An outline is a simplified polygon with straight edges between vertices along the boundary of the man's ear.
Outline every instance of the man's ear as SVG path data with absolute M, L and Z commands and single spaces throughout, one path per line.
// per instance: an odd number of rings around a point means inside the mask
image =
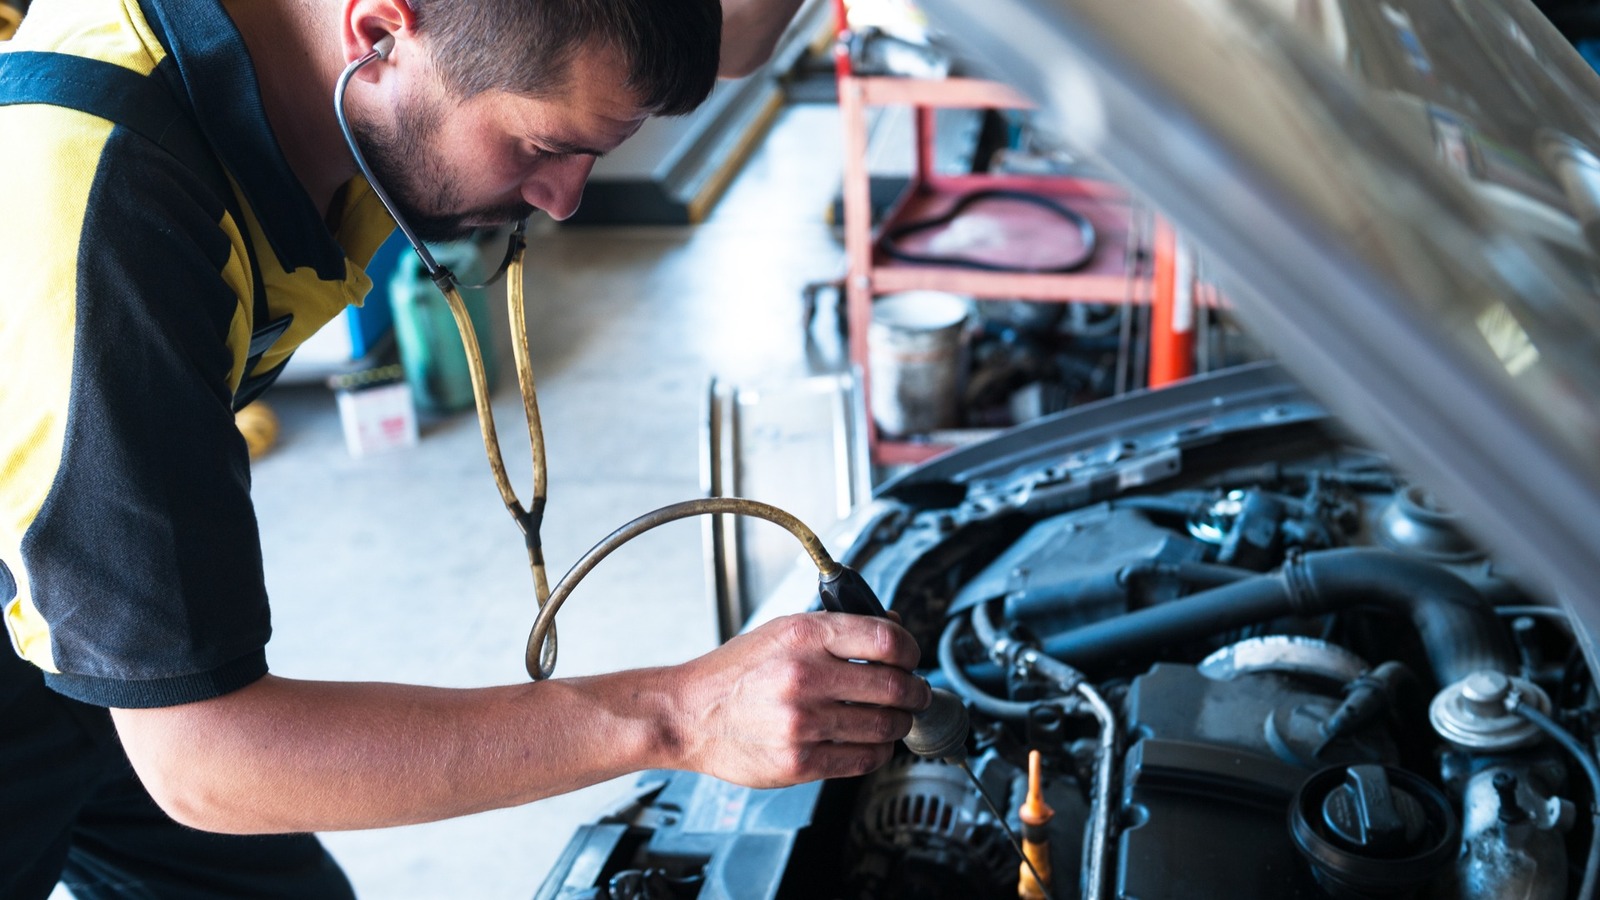
M 343 12 L 341 34 L 342 50 L 346 64 L 377 50 L 381 59 L 388 60 L 397 54 L 404 56 L 406 47 L 414 37 L 415 14 L 407 0 L 346 0 Z M 355 77 L 375 82 L 380 74 L 374 66 L 366 66 Z

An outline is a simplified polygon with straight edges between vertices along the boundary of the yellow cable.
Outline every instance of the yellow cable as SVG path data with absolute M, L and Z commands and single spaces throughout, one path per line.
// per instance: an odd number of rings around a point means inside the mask
M 451 277 L 435 281 L 446 298 L 459 331 L 467 361 L 482 438 L 496 485 L 505 506 L 524 533 L 538 608 L 544 610 L 550 594 L 545 565 L 538 541 L 539 523 L 546 501 L 547 478 L 545 448 L 538 409 L 526 328 L 523 282 L 523 242 L 518 234 L 518 245 L 507 269 L 508 314 L 513 338 L 513 355 L 529 433 L 533 475 L 533 492 L 529 507 L 523 508 L 510 482 L 500 447 L 491 404 L 486 370 L 481 349 L 466 306 Z M 557 650 L 556 632 L 552 624 L 543 646 L 541 665 L 554 668 Z

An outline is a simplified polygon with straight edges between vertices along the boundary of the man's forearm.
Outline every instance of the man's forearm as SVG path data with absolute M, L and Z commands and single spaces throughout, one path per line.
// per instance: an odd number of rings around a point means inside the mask
M 676 745 L 663 670 L 645 670 L 598 677 L 465 690 L 381 684 L 294 681 L 270 676 L 231 695 L 175 709 L 114 711 L 120 735 L 142 778 L 157 800 L 179 821 L 206 830 L 243 833 L 355 829 L 423 822 L 523 803 L 645 768 L 674 766 Z
M 224 697 L 167 708 L 111 711 L 129 758 L 154 798 L 173 818 L 201 829 L 246 833 L 369 828 L 426 821 L 519 804 L 646 768 L 690 769 L 754 787 L 775 787 L 818 778 L 861 774 L 882 765 L 911 726 L 911 712 L 925 708 L 931 697 L 926 683 L 911 674 L 920 654 L 912 637 L 891 620 L 832 613 L 813 613 L 774 620 L 680 666 L 493 688 L 455 690 L 397 685 L 294 681 L 270 676 Z

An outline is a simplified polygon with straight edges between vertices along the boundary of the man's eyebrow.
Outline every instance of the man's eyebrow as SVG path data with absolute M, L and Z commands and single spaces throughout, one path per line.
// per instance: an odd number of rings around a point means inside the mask
M 599 158 L 606 156 L 606 151 L 590 148 L 577 143 L 553 137 L 547 137 L 535 141 L 551 152 L 563 155 L 581 155 Z

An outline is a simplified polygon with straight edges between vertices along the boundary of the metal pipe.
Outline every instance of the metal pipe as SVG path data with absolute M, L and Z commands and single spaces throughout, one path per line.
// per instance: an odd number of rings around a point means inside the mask
M 1016 665 L 1037 671 L 1064 692 L 1078 694 L 1097 722 L 1099 734 L 1090 820 L 1085 834 L 1083 848 L 1083 871 L 1080 896 L 1085 900 L 1101 900 L 1105 891 L 1105 874 L 1110 851 L 1111 807 L 1116 760 L 1118 726 L 1114 712 L 1084 675 L 1076 669 L 1033 648 L 1016 653 Z
M 1090 820 L 1084 838 L 1080 896 L 1086 900 L 1100 900 L 1104 895 L 1112 819 L 1111 807 L 1116 760 L 1118 729 L 1115 713 L 1084 675 L 1076 669 L 1033 648 L 1001 636 L 989 618 L 985 607 L 981 604 L 973 609 L 971 623 L 980 640 L 994 659 L 1024 670 L 1030 669 L 1042 675 L 1064 694 L 1076 693 L 1096 720 L 1099 732 Z M 1021 718 L 1041 702 L 1028 703 L 1003 700 L 988 695 L 966 680 L 954 656 L 954 641 L 961 623 L 959 616 L 951 622 L 940 639 L 940 664 L 958 691 L 979 710 L 999 718 Z
M 1572 735 L 1530 703 L 1523 702 L 1521 694 L 1514 694 L 1507 701 L 1508 710 L 1529 721 L 1566 750 L 1580 766 L 1590 784 L 1592 829 L 1590 845 L 1577 900 L 1592 900 L 1600 877 L 1600 768 L 1592 756 Z
M 1101 900 L 1105 895 L 1105 885 L 1111 848 L 1110 833 L 1112 821 L 1111 801 L 1116 763 L 1116 746 L 1118 730 L 1114 712 L 1089 682 L 1081 681 L 1076 689 L 1099 723 L 1100 737 L 1095 770 L 1095 782 L 1090 821 L 1083 847 L 1083 870 L 1081 896 L 1086 900 Z

